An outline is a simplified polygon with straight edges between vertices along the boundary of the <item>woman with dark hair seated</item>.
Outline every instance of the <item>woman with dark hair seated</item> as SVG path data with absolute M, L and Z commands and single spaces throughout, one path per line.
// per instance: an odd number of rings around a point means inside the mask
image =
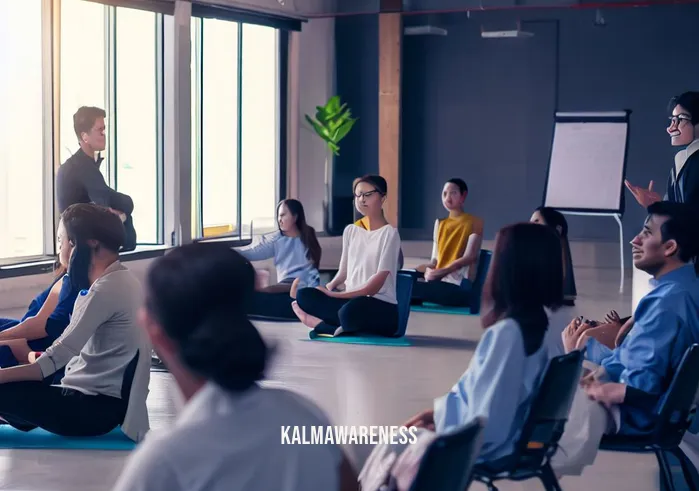
M 478 345 L 467 370 L 449 392 L 434 400 L 433 407 L 410 419 L 405 425 L 443 433 L 464 425 L 481 416 L 488 418 L 483 433 L 483 443 L 477 462 L 486 462 L 505 457 L 512 453 L 534 395 L 549 362 L 549 354 L 544 341 L 548 325 L 547 309 L 556 310 L 562 303 L 562 256 L 559 238 L 550 228 L 527 224 L 516 224 L 502 229 L 497 235 L 492 260 L 485 283 L 482 300 L 482 325 L 486 329 Z M 376 456 L 394 450 L 386 447 L 377 447 L 368 462 L 381 461 Z
M 356 477 L 339 446 L 333 444 L 299 445 L 284 441 L 285 427 L 290 437 L 295 429 L 327 428 L 330 424 L 323 412 L 306 398 L 284 389 L 264 388 L 258 385 L 268 366 L 271 351 L 246 315 L 247 305 L 254 291 L 255 271 L 251 264 L 237 252 L 220 243 L 199 243 L 179 247 L 155 261 L 148 272 L 146 306 L 141 317 L 142 324 L 158 354 L 172 374 L 186 402 L 174 426 L 162 432 L 151 434 L 129 460 L 114 491 L 225 491 L 278 490 L 291 491 L 356 489 Z
M 61 241 L 60 255 L 70 254 L 69 269 L 72 283 L 80 290 L 70 323 L 61 336 L 30 364 L 0 369 L 0 418 L 16 428 L 26 431 L 39 427 L 56 434 L 67 436 L 95 436 L 108 433 L 120 425 L 125 435 L 138 442 L 149 429 L 146 401 L 150 372 L 150 346 L 136 324 L 136 316 L 142 301 L 140 283 L 120 262 L 118 252 L 124 242 L 125 232 L 119 217 L 103 207 L 89 204 L 75 204 L 64 210 L 61 220 L 65 228 L 65 236 Z M 65 376 L 51 384 L 53 375 L 65 368 Z
M 274 258 L 278 284 L 258 288 L 252 299 L 249 314 L 253 315 L 284 319 L 297 319 L 291 307 L 292 300 L 289 294 L 292 284 L 296 281 L 297 285 L 314 288 L 319 285 L 319 268 L 322 250 L 316 236 L 314 228 L 307 224 L 303 205 L 296 199 L 287 199 L 280 202 L 277 207 L 278 231 L 263 236 L 259 242 L 249 247 L 237 249 L 240 254 L 250 261 L 258 261 Z
M 398 331 L 398 312 L 396 292 L 397 270 L 400 247 L 400 238 L 397 230 L 387 222 L 382 209 L 387 191 L 387 183 L 383 177 L 370 175 L 356 180 L 353 189 L 357 210 L 369 219 L 369 230 L 351 224 L 344 229 L 342 254 L 338 274 L 324 287 L 299 289 L 292 307 L 301 322 L 319 334 L 333 336 L 345 333 L 361 331 L 384 336 L 392 336 Z M 334 290 L 344 283 L 345 292 Z
M 536 223 L 550 227 L 556 231 L 559 236 L 563 250 L 564 270 L 564 305 L 574 306 L 577 295 L 575 282 L 574 271 L 568 238 L 568 225 L 564 215 L 552 208 L 548 207 L 539 207 L 534 212 L 530 220 L 531 222 Z
M 78 289 L 74 287 L 67 272 L 73 247 L 67 241 L 65 228 L 61 220 L 57 233 L 57 247 L 60 252 L 56 265 L 53 282 L 31 302 L 25 315 L 20 319 L 0 319 L 0 367 L 5 368 L 27 363 L 31 352 L 43 351 L 51 345 L 63 332 L 68 325 L 73 311 L 73 307 L 78 294 Z

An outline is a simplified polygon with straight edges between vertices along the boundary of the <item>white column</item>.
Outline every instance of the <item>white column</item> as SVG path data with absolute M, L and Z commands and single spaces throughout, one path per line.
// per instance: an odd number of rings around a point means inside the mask
M 165 162 L 164 176 L 165 184 L 164 194 L 165 212 L 165 243 L 169 245 L 179 245 L 192 242 L 192 211 L 191 116 L 192 112 L 191 103 L 191 2 L 183 0 L 176 0 L 174 17 L 166 16 L 164 27 L 164 81 L 165 117 L 164 128 L 166 145 L 164 158 Z M 174 232 L 174 244 L 172 240 Z

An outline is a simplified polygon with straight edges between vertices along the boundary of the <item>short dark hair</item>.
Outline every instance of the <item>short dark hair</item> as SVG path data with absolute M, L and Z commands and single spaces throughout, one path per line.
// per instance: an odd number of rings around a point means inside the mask
M 678 246 L 679 251 L 678 256 L 682 262 L 689 262 L 696 259 L 699 254 L 699 212 L 696 207 L 689 204 L 666 201 L 662 201 L 652 204 L 647 208 L 648 214 L 668 218 L 661 226 L 661 234 L 663 242 L 671 240 L 675 240 Z
M 154 262 L 148 270 L 146 282 L 146 308 L 176 345 L 180 359 L 193 372 L 231 392 L 243 392 L 263 378 L 271 351 L 247 316 L 255 287 L 255 271 L 253 265 L 239 253 L 222 243 L 194 243 L 177 247 Z
M 86 106 L 81 106 L 74 115 L 73 118 L 74 131 L 79 140 L 80 140 L 82 133 L 89 133 L 98 118 L 106 118 L 106 111 L 98 107 Z
M 461 194 L 468 193 L 468 187 L 466 183 L 463 179 L 459 178 L 452 178 L 446 181 L 448 183 L 455 184 L 459 189 Z
M 102 247 L 117 254 L 125 241 L 125 230 L 122 222 L 118 215 L 99 205 L 84 203 L 70 205 L 62 214 L 61 217 L 68 239 L 76 245 L 92 240 L 99 242 Z
M 675 107 L 679 105 L 686 109 L 690 113 L 692 125 L 696 125 L 699 124 L 699 92 L 693 91 L 688 91 L 678 96 L 674 96 L 670 101 L 668 105 L 668 112 L 671 114 Z
M 352 189 L 354 193 L 358 184 L 365 182 L 373 186 L 382 195 L 387 195 L 387 182 L 382 176 L 378 175 L 365 175 L 355 179 L 353 183 Z
M 545 221 L 547 226 L 551 227 L 556 230 L 560 227 L 560 236 L 563 238 L 567 238 L 568 230 L 568 224 L 563 214 L 553 208 L 541 206 L 534 211 L 539 213 Z
M 563 304 L 563 261 L 561 239 L 553 229 L 533 223 L 522 223 L 505 227 L 498 232 L 492 260 L 483 290 L 483 308 L 486 313 L 482 318 L 483 327 L 488 327 L 500 320 L 509 317 L 517 321 L 521 330 L 527 357 L 536 352 L 542 345 L 548 325 L 548 317 L 544 307 L 556 310 Z

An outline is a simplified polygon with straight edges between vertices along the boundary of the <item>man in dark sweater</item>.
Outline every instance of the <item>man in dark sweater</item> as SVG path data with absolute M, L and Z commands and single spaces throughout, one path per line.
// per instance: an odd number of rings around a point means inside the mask
M 73 115 L 74 129 L 81 148 L 65 162 L 59 169 L 56 176 L 56 194 L 60 213 L 74 203 L 94 203 L 108 208 L 120 217 L 125 226 L 127 239 L 122 251 L 136 249 L 136 235 L 131 215 L 134 208 L 133 201 L 130 196 L 116 191 L 107 185 L 99 169 L 100 165 L 103 159 L 99 153 L 105 149 L 106 144 L 105 129 L 105 110 L 94 107 L 82 107 Z

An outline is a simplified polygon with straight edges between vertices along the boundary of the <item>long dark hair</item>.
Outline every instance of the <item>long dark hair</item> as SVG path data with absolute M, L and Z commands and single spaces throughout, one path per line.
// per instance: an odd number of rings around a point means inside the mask
M 307 257 L 313 264 L 315 268 L 319 268 L 322 254 L 322 249 L 316 237 L 315 229 L 307 223 L 303 206 L 301 202 L 295 199 L 286 199 L 279 202 L 277 206 L 277 216 L 281 206 L 285 205 L 289 211 L 296 219 L 296 226 L 299 232 L 300 238 L 307 250 Z
M 253 266 L 241 255 L 223 243 L 195 243 L 178 247 L 155 261 L 148 271 L 146 283 L 146 308 L 154 319 L 161 325 L 167 336 L 176 343 L 180 358 L 190 370 L 232 392 L 243 392 L 263 378 L 270 354 L 270 350 L 255 327 L 248 319 L 247 314 L 255 285 L 255 272 Z
M 510 225 L 500 230 L 497 236 L 492 260 L 483 290 L 483 311 L 482 324 L 485 329 L 498 321 L 508 317 L 518 321 L 524 341 L 526 356 L 532 355 L 541 347 L 548 324 L 548 318 L 544 306 L 556 311 L 562 305 L 563 299 L 563 263 L 559 237 L 552 229 L 531 223 Z

